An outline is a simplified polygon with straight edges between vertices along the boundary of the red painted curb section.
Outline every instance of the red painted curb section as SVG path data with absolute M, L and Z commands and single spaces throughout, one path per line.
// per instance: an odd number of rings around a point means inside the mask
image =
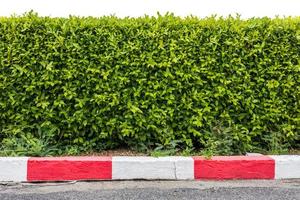
M 95 180 L 112 179 L 112 157 L 52 157 L 54 158 L 48 157 L 50 158 L 29 158 L 28 162 L 27 173 L 27 181 L 55 181 L 78 180 Z
M 218 180 L 227 179 L 274 179 L 275 167 L 275 161 L 271 158 L 267 156 L 215 156 L 210 159 L 206 159 L 203 157 L 193 157 L 194 161 L 194 173 L 195 179 L 220 179 Z

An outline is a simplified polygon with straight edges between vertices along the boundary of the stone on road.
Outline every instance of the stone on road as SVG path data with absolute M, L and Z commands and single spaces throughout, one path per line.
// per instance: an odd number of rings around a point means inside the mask
M 290 200 L 300 200 L 300 180 L 261 180 L 257 181 L 251 180 L 245 180 L 241 181 L 115 181 L 93 182 L 71 182 L 59 183 L 13 184 L 9 183 L 0 185 L 0 199 L 3 200 L 54 200 L 81 200 L 112 199 L 129 200 L 146 199 L 151 199 L 155 200 L 160 199 L 193 199 L 232 200 L 236 199 L 247 200 L 275 200 L 279 199 Z

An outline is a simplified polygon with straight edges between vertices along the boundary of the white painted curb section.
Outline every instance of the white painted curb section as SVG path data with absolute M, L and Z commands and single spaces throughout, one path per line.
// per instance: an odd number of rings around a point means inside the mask
M 112 179 L 118 180 L 131 179 L 164 179 L 179 180 L 194 179 L 194 160 L 190 157 L 161 157 L 157 158 L 153 157 L 112 157 Z
M 273 156 L 269 156 L 275 160 L 275 179 L 281 179 L 296 178 L 300 178 L 300 155 L 277 155 Z
M 6 182 L 10 181 L 19 182 L 27 181 L 27 165 L 28 157 L 0 157 L 0 181 Z

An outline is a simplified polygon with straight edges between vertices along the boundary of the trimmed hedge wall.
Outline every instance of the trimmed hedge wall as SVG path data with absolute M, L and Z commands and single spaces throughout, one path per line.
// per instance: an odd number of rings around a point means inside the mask
M 76 146 L 82 151 L 114 148 L 118 146 L 127 146 L 135 148 L 150 148 L 173 145 L 183 148 L 209 148 L 218 153 L 234 154 L 254 150 L 272 150 L 295 147 L 299 141 L 300 119 L 300 18 L 270 19 L 266 18 L 242 20 L 237 17 L 229 17 L 225 19 L 212 17 L 201 19 L 190 17 L 183 19 L 170 15 L 163 16 L 119 19 L 115 17 L 85 18 L 74 17 L 64 18 L 40 17 L 33 13 L 18 17 L 0 18 L 0 145 L 7 147 L 21 148 L 20 143 L 25 152 L 34 145 L 57 145 L 61 148 L 72 148 Z

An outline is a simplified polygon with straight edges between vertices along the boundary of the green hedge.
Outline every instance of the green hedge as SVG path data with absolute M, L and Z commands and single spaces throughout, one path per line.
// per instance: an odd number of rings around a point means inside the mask
M 119 19 L 115 17 L 87 18 L 74 17 L 64 18 L 40 17 L 33 13 L 18 17 L 0 18 L 0 143 L 3 148 L 30 154 L 30 152 L 42 151 L 45 146 L 53 146 L 69 153 L 82 151 L 108 149 L 123 146 L 134 148 L 149 148 L 175 146 L 182 148 L 209 149 L 221 154 L 232 154 L 258 150 L 274 150 L 296 147 L 299 141 L 300 123 L 300 17 L 282 19 L 256 18 L 243 20 L 238 17 L 218 18 L 212 17 L 201 19 L 190 17 L 184 19 L 170 15 L 163 16 Z

